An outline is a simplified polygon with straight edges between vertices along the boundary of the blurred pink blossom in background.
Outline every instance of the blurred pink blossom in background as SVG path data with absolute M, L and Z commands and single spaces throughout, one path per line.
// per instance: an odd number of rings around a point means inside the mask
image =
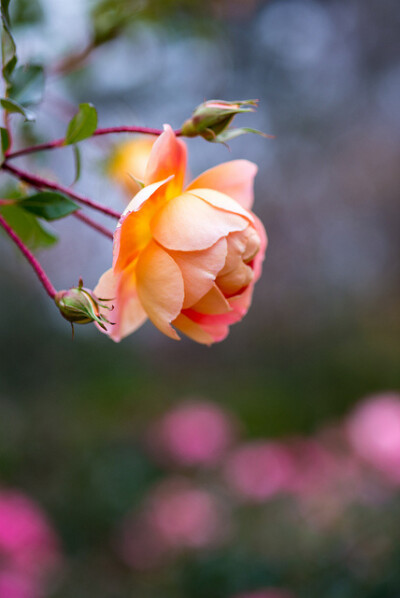
M 149 442 L 157 454 L 177 464 L 185 466 L 211 466 L 217 464 L 233 440 L 233 426 L 230 416 L 220 408 L 210 402 L 202 401 L 191 401 L 182 404 L 168 412 L 161 420 L 154 425 L 150 431 Z
M 60 563 L 60 553 L 57 539 L 44 514 L 32 500 L 22 494 L 4 489 L 0 494 L 0 598 L 39 598 L 44 595 L 45 586 L 49 577 L 58 567 Z
M 288 491 L 291 487 L 295 472 L 295 463 L 289 450 L 282 443 L 261 440 L 242 444 L 229 455 L 225 465 L 225 478 L 230 485 L 240 496 L 253 501 L 263 501 L 281 492 Z
M 215 544 L 221 539 L 224 531 L 224 513 L 213 494 L 206 490 L 196 487 L 186 480 L 177 478 L 175 479 L 168 479 L 158 486 L 149 501 L 149 510 L 150 524 L 166 544 L 172 547 L 202 548 Z
M 348 419 L 346 427 L 350 444 L 357 455 L 376 468 L 394 483 L 400 483 L 400 395 L 396 393 L 378 394 L 367 399 L 355 409 Z
M 227 513 L 218 499 L 209 491 L 198 487 L 188 480 L 183 478 L 167 478 L 152 490 L 148 496 L 141 512 L 134 513 L 122 526 L 118 543 L 118 549 L 124 561 L 130 566 L 136 569 L 146 569 L 158 566 L 173 555 L 177 551 L 188 549 L 200 549 L 214 546 L 223 541 L 229 528 Z

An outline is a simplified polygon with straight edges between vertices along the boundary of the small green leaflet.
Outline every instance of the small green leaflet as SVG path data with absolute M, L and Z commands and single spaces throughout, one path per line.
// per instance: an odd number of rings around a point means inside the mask
M 80 151 L 77 145 L 73 145 L 72 149 L 73 149 L 74 158 L 75 172 L 75 176 L 73 181 L 72 184 L 73 185 L 79 180 L 81 171 L 81 158 Z
M 0 98 L 0 104 L 6 111 L 14 113 L 18 113 L 24 116 L 26 121 L 30 121 L 34 120 L 35 116 L 32 112 L 23 106 L 14 101 L 9 98 Z
M 8 205 L 0 206 L 1 213 L 7 222 L 26 245 L 33 250 L 49 247 L 53 245 L 57 242 L 57 237 L 51 232 L 47 230 L 35 216 L 20 208 L 18 204 Z
M 13 38 L 11 34 L 10 21 L 8 11 L 10 0 L 1 0 L 1 14 L 2 26 L 3 26 L 1 43 L 2 55 L 2 62 L 3 66 L 2 71 L 3 77 L 7 83 L 9 83 L 11 75 L 17 63 L 16 46 Z
M 23 107 L 39 103 L 42 98 L 44 86 L 44 74 L 42 66 L 34 64 L 26 64 L 28 65 L 21 66 L 14 70 L 8 89 L 8 98 L 16 102 Z
M 18 201 L 18 205 L 28 212 L 40 218 L 50 221 L 56 220 L 64 217 L 79 209 L 79 206 L 69 198 L 57 192 L 39 192 L 39 193 L 26 197 Z
M 8 132 L 6 128 L 0 127 L 1 148 L 0 155 L 0 164 L 2 164 L 4 160 L 5 154 L 5 153 L 9 147 L 9 143 L 10 141 Z
M 65 140 L 65 144 L 73 144 L 83 140 L 91 136 L 97 128 L 97 112 L 94 106 L 88 103 L 84 103 L 80 104 L 78 113 L 73 117 L 68 126 Z

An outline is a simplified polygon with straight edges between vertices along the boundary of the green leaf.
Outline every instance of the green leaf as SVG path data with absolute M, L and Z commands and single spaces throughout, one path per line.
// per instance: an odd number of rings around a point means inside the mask
M 7 222 L 26 245 L 32 250 L 49 247 L 53 245 L 57 242 L 57 238 L 53 233 L 49 231 L 40 223 L 36 217 L 22 209 L 18 204 L 13 205 L 6 205 L 0 206 L 0 211 Z
M 88 103 L 80 104 L 78 113 L 73 117 L 68 126 L 65 142 L 67 144 L 73 144 L 83 140 L 91 136 L 96 129 L 97 125 L 97 112 L 94 106 Z
M 1 148 L 0 155 L 0 164 L 2 164 L 4 160 L 5 154 L 9 147 L 10 142 L 9 135 L 9 134 L 6 128 L 0 127 Z
M 22 199 L 18 203 L 19 206 L 38 217 L 50 221 L 59 219 L 69 215 L 80 208 L 77 204 L 67 197 L 59 193 L 50 191 L 48 192 L 41 192 Z
M 75 168 L 75 176 L 72 185 L 76 183 L 79 180 L 81 172 L 81 158 L 80 151 L 77 145 L 73 145 L 74 160 Z
M 44 17 L 44 12 L 40 3 L 38 0 L 13 0 L 11 7 L 11 11 L 13 23 L 17 26 L 24 25 L 30 25 L 42 22 Z
M 273 138 L 273 136 L 264 133 L 255 129 L 244 127 L 246 128 L 235 128 L 226 130 L 221 133 L 215 137 L 212 141 L 214 142 L 225 143 L 239 136 L 244 134 L 249 133 L 257 134 L 265 138 Z
M 27 64 L 14 70 L 8 90 L 8 97 L 16 102 L 23 107 L 39 103 L 42 98 L 44 86 L 44 76 L 43 67 L 39 65 Z
M 2 54 L 2 74 L 6 82 L 9 82 L 12 73 L 17 63 L 16 46 L 11 33 L 10 20 L 8 10 L 10 0 L 1 0 L 0 6 L 1 8 L 1 18 L 3 27 L 1 44 Z
M 0 101 L 1 106 L 8 112 L 21 114 L 25 119 L 27 121 L 31 121 L 35 119 L 33 112 L 22 106 L 17 102 L 9 98 L 1 98 Z

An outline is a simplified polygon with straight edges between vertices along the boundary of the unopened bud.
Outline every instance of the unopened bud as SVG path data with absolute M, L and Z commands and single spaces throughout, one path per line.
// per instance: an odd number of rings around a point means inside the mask
M 181 130 L 183 136 L 192 137 L 200 135 L 208 141 L 219 141 L 218 136 L 227 129 L 235 115 L 241 113 L 254 111 L 254 106 L 257 106 L 257 100 L 234 101 L 231 102 L 219 100 L 209 100 L 198 106 L 194 111 L 191 117 L 183 125 Z
M 84 287 L 81 279 L 79 285 L 68 290 L 62 290 L 57 292 L 54 300 L 62 316 L 72 324 L 85 324 L 95 322 L 102 328 L 106 329 L 105 323 L 112 324 L 102 314 L 100 308 L 105 309 L 113 309 L 103 304 L 99 298 L 90 290 Z

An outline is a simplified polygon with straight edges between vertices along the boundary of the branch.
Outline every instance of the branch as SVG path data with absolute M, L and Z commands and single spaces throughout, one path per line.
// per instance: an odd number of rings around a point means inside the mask
M 104 227 L 100 224 L 96 222 L 86 215 L 79 211 L 77 211 L 72 214 L 72 215 L 92 228 L 96 230 L 112 240 L 113 240 L 113 233 L 106 228 Z
M 4 170 L 8 172 L 18 179 L 23 181 L 36 188 L 45 188 L 54 190 L 64 194 L 74 199 L 80 203 L 114 218 L 119 219 L 121 215 L 117 212 L 83 196 L 62 185 L 20 169 L 10 165 L 6 162 L 0 167 Z
M 163 131 L 159 129 L 154 129 L 145 127 L 123 126 L 118 127 L 113 127 L 97 129 L 92 136 L 99 136 L 116 133 L 127 133 L 146 134 L 156 136 L 162 135 Z M 37 152 L 59 148 L 65 146 L 65 139 L 61 138 L 53 141 L 24 148 L 20 150 L 11 153 L 7 153 L 6 156 L 7 160 L 21 156 Z M 175 130 L 175 136 L 181 136 L 182 134 L 180 130 Z
M 4 218 L 0 214 L 0 225 L 19 248 L 33 268 L 47 293 L 51 297 L 53 300 L 56 294 L 56 290 L 47 276 L 39 262 L 14 231 L 8 224 Z

